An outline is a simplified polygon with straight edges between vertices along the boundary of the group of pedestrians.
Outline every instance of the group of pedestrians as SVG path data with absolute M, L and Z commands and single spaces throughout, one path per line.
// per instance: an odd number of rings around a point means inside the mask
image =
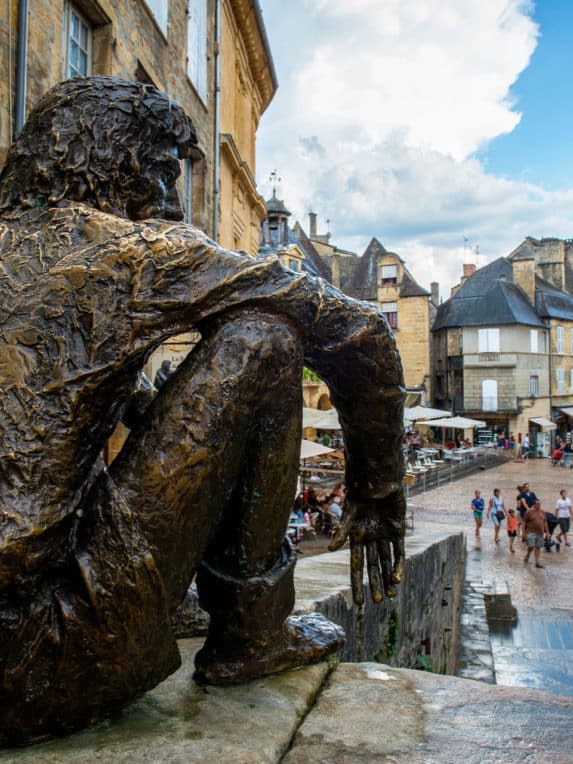
M 570 528 L 572 505 L 565 489 L 561 490 L 555 506 L 555 514 L 545 512 L 541 506 L 541 502 L 527 482 L 517 488 L 516 507 L 507 508 L 498 488 L 494 489 L 493 494 L 486 505 L 480 490 L 476 489 L 471 505 L 475 526 L 475 537 L 479 540 L 484 516 L 494 524 L 494 544 L 501 544 L 500 531 L 505 521 L 510 553 L 515 553 L 515 541 L 518 536 L 527 547 L 524 563 L 528 563 L 533 550 L 536 568 L 543 568 L 540 557 L 540 550 L 544 547 L 549 550 L 552 543 L 552 533 L 555 527 L 559 525 L 559 531 L 556 535 L 557 542 L 569 547 L 568 535 Z

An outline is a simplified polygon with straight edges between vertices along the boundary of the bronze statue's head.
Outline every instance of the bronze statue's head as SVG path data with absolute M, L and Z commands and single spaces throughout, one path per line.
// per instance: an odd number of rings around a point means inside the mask
M 17 207 L 53 206 L 65 200 L 83 202 L 106 212 L 135 220 L 156 217 L 180 220 L 183 216 L 175 185 L 180 169 L 178 159 L 187 157 L 192 146 L 198 143 L 191 120 L 181 106 L 148 84 L 107 77 L 84 78 L 76 78 L 60 83 L 45 94 L 31 113 L 26 124 L 13 143 L 0 177 L 0 212 Z

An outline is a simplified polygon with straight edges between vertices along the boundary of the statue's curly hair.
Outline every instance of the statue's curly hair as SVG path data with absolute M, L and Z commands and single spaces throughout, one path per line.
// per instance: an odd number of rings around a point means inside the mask
M 17 207 L 35 207 L 52 206 L 63 200 L 85 202 L 103 211 L 129 218 L 127 207 L 131 191 L 146 181 L 141 171 L 151 159 L 160 155 L 186 157 L 197 140 L 193 124 L 180 105 L 150 85 L 108 77 L 99 77 L 75 78 L 60 83 L 47 92 L 32 111 L 25 125 L 14 141 L 0 175 L 0 212 Z

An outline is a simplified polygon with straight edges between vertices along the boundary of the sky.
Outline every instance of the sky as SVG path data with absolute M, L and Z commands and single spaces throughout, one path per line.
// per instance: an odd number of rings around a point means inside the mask
M 443 300 L 461 277 L 463 263 L 485 264 L 510 253 L 526 236 L 573 238 L 572 64 L 573 1 L 567 0 L 291 0 L 260 0 L 280 87 L 260 123 L 257 136 L 257 182 L 266 199 L 273 192 L 269 174 L 276 168 L 281 181 L 276 192 L 308 232 L 308 211 L 317 212 L 319 233 L 329 228 L 335 245 L 362 254 L 372 237 L 402 257 L 418 282 L 425 287 L 438 280 Z

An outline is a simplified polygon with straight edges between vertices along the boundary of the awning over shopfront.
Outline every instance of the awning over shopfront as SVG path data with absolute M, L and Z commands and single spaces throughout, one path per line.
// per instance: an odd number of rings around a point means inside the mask
M 486 425 L 486 421 L 472 419 L 459 416 L 452 417 L 419 422 L 417 426 L 432 427 L 437 427 L 459 429 L 484 428 Z
M 556 424 L 542 417 L 536 418 L 530 418 L 529 421 L 537 425 L 544 431 L 553 430 L 557 428 Z
M 573 418 L 573 407 L 562 407 L 558 409 L 558 410 L 563 413 L 567 416 L 571 418 Z
M 451 416 L 451 412 L 446 410 L 431 408 L 429 407 L 418 406 L 410 408 L 406 407 L 404 410 L 404 419 L 408 421 L 413 421 L 435 419 L 441 417 L 447 417 Z
M 300 458 L 302 460 L 332 452 L 334 449 L 322 445 L 305 439 L 302 439 L 301 443 Z
M 303 407 L 303 429 L 310 428 L 325 430 L 340 430 L 341 426 L 336 409 L 325 410 L 319 410 Z

